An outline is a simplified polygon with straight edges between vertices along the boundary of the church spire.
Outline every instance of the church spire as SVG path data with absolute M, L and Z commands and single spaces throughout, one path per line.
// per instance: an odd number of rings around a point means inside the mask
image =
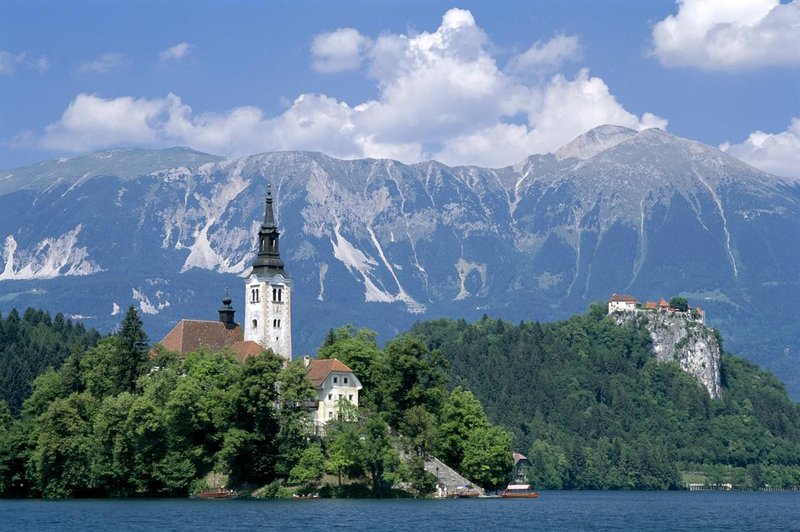
M 286 275 L 284 271 L 284 265 L 279 253 L 279 233 L 275 222 L 271 185 L 268 184 L 266 199 L 264 222 L 262 224 L 258 234 L 258 251 L 257 256 L 252 265 L 253 267 L 252 273 L 258 276 L 280 274 Z
M 219 321 L 226 325 L 224 326 L 229 329 L 235 327 L 234 317 L 235 311 L 231 305 L 232 301 L 227 287 L 225 290 L 225 294 L 222 301 L 223 305 L 219 310 Z

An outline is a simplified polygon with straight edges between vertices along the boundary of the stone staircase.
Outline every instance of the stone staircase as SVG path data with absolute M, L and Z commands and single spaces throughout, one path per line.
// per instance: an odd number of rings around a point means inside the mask
M 448 494 L 456 493 L 458 487 L 467 486 L 471 486 L 482 495 L 484 494 L 484 489 L 478 486 L 471 481 L 464 477 L 435 457 L 430 457 L 426 459 L 424 467 L 426 471 L 434 475 L 437 479 L 440 487 L 446 487 Z

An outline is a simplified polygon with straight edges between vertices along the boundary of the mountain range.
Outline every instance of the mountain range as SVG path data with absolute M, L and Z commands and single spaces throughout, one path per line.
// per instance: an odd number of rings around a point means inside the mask
M 800 397 L 800 239 L 800 182 L 761 172 L 713 147 L 653 129 L 640 131 L 601 125 L 552 153 L 535 155 L 506 168 L 451 167 L 432 161 L 408 165 L 388 159 L 342 160 L 312 152 L 279 152 L 227 159 L 182 148 L 161 150 L 115 149 L 0 172 L 0 311 L 31 306 L 62 313 L 108 332 L 118 324 L 127 305 L 137 305 L 152 340 L 159 340 L 180 318 L 215 319 L 226 287 L 230 288 L 239 320 L 243 319 L 244 278 L 255 255 L 255 238 L 263 213 L 267 182 L 272 186 L 286 270 L 293 279 L 294 353 L 314 352 L 329 329 L 347 323 L 374 329 L 386 340 L 417 321 L 444 316 L 475 319 L 484 314 L 516 321 L 561 319 L 621 291 L 646 301 L 680 295 L 706 312 L 706 323 L 722 331 L 726 349 L 774 370 L 795 398 Z

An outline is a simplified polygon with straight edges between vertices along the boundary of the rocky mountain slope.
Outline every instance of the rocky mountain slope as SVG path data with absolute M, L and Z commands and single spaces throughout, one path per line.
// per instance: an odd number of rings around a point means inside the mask
M 661 311 L 626 311 L 613 313 L 612 318 L 620 325 L 630 322 L 642 323 L 650 334 L 652 341 L 652 351 L 657 360 L 664 362 L 676 361 L 683 370 L 693 376 L 708 392 L 712 399 L 720 398 L 721 391 L 721 346 L 714 332 L 701 323 L 689 317 L 688 313 Z
M 800 397 L 800 331 L 795 324 L 800 308 L 800 188 L 796 182 L 760 172 L 712 147 L 654 130 L 637 131 L 602 125 L 553 153 L 532 156 L 507 168 L 449 167 L 433 161 L 409 165 L 390 160 L 338 160 L 319 153 L 277 152 L 230 160 L 179 148 L 161 151 L 118 149 L 0 172 L 0 311 L 32 305 L 82 318 L 87 325 L 110 329 L 120 320 L 119 309 L 133 302 L 143 311 L 148 332 L 157 340 L 182 317 L 214 319 L 225 287 L 230 287 L 242 320 L 244 291 L 241 278 L 252 259 L 267 181 L 272 183 L 282 235 L 282 255 L 294 283 L 295 353 L 313 352 L 328 328 L 349 322 L 376 329 L 385 338 L 407 328 L 413 321 L 441 316 L 476 318 L 485 313 L 513 320 L 550 320 L 583 311 L 591 301 L 605 300 L 613 291 L 626 291 L 651 300 L 681 294 L 707 311 L 708 324 L 721 329 L 730 341 L 726 348 L 774 369 Z

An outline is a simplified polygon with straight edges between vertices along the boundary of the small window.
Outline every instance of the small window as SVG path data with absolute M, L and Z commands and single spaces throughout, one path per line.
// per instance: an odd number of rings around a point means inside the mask
M 333 382 L 334 384 L 338 384 L 338 377 L 336 376 L 333 377 Z
M 252 321 L 252 328 L 257 328 L 257 321 L 258 320 L 254 319 Z
M 251 303 L 258 303 L 260 299 L 259 296 L 259 289 L 257 288 L 251 288 Z
M 329 401 L 332 400 L 332 394 L 328 394 L 328 399 Z
M 344 384 L 348 384 L 349 378 L 345 376 L 344 378 L 343 376 L 343 382 Z
M 354 395 L 350 394 L 349 393 L 348 400 L 352 402 L 353 400 L 353 396 Z
M 334 412 L 330 411 L 328 413 L 328 418 L 331 419 L 332 419 L 333 415 L 333 413 Z

